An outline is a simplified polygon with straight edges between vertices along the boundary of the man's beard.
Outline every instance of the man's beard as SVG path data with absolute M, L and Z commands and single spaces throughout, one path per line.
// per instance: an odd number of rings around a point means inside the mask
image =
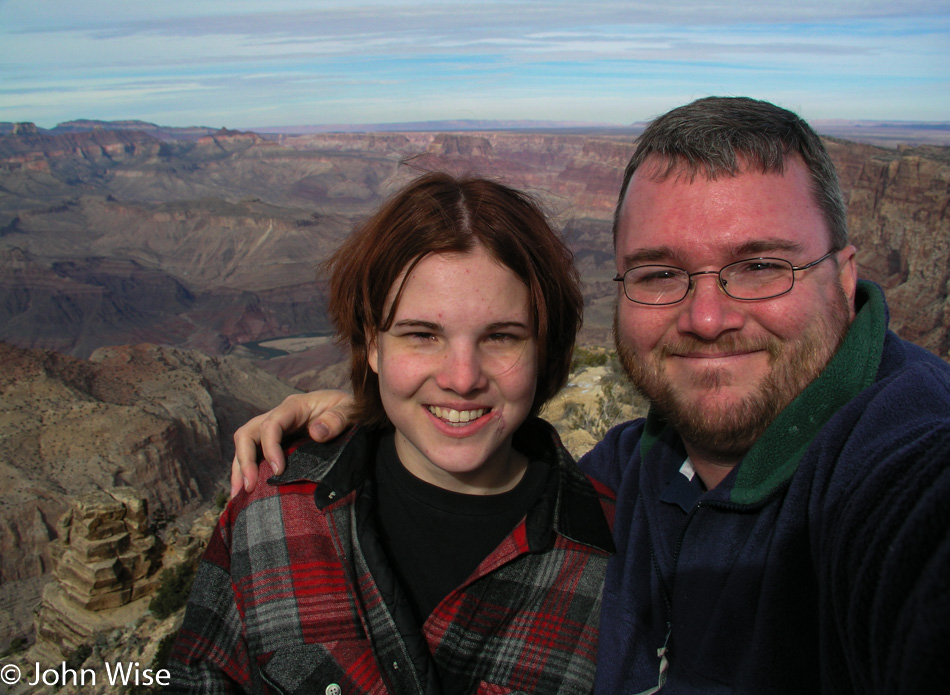
M 817 377 L 837 350 L 850 325 L 850 311 L 845 293 L 838 286 L 830 313 L 822 313 L 804 333 L 793 341 L 784 342 L 772 336 L 757 340 L 746 340 L 728 334 L 714 341 L 703 341 L 693 337 L 683 337 L 675 342 L 659 345 L 641 360 L 620 338 L 618 312 L 614 318 L 614 334 L 617 353 L 624 371 L 639 391 L 649 399 L 653 408 L 675 428 L 683 440 L 712 455 L 733 458 L 743 456 L 784 408 Z M 693 400 L 670 382 L 661 369 L 671 353 L 709 350 L 713 345 L 719 351 L 763 349 L 768 352 L 771 371 L 739 401 L 711 405 Z M 712 369 L 695 377 L 693 384 L 713 393 L 729 385 L 731 374 Z

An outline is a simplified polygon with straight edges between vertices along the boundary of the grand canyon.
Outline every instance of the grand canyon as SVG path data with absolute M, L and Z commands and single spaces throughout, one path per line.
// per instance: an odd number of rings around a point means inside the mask
M 582 276 L 586 307 L 580 345 L 591 353 L 609 351 L 614 288 L 610 230 L 622 169 L 634 149 L 637 129 L 438 132 L 260 133 L 200 128 L 170 129 L 143 123 L 73 122 L 45 132 L 28 123 L 0 125 L 0 387 L 0 472 L 5 482 L 0 507 L 0 648 L 18 637 L 79 645 L 94 638 L 52 614 L 85 570 L 64 571 L 70 535 L 60 519 L 115 508 L 133 519 L 132 502 L 76 500 L 126 487 L 138 490 L 149 510 L 177 520 L 182 537 L 225 486 L 235 425 L 296 389 L 346 384 L 343 356 L 328 335 L 319 264 L 356 223 L 392 191 L 424 170 L 487 174 L 535 194 L 571 246 Z M 841 128 L 825 140 L 840 174 L 862 276 L 883 286 L 891 309 L 892 329 L 950 361 L 950 148 L 943 144 L 848 139 L 854 132 Z M 561 406 L 563 428 L 577 425 L 576 408 Z M 91 603 L 117 611 L 110 598 Z M 137 593 L 123 584 L 122 590 L 132 602 Z M 164 535 L 158 545 L 176 547 Z

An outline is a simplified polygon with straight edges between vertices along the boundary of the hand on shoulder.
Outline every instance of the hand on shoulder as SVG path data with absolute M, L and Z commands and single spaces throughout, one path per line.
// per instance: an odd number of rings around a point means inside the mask
M 341 434 L 352 421 L 353 398 L 343 391 L 322 390 L 306 393 L 294 394 L 288 397 L 277 407 L 250 420 L 234 433 L 235 454 L 231 470 L 231 495 L 232 499 L 242 488 L 249 492 L 255 488 L 258 480 L 258 463 L 260 453 L 272 465 L 277 475 L 285 470 L 285 462 L 281 443 L 285 435 L 299 432 L 305 428 L 312 439 L 319 442 L 328 441 Z

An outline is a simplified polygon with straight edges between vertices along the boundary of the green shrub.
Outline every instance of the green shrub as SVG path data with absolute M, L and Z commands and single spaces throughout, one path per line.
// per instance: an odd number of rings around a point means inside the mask
M 10 642 L 8 646 L 5 650 L 0 651 L 0 658 L 4 658 L 24 650 L 28 645 L 28 640 L 24 637 L 20 636 L 18 637 L 14 637 Z
M 577 347 L 572 358 L 571 368 L 571 372 L 593 367 L 606 366 L 611 356 L 605 350 L 594 350 L 589 348 Z
M 590 350 L 582 349 L 578 351 L 582 362 L 589 366 L 603 366 L 607 368 L 599 380 L 600 392 L 596 399 L 596 403 L 588 407 L 575 403 L 568 403 L 564 413 L 564 419 L 569 428 L 587 431 L 596 440 L 602 439 L 611 427 L 632 418 L 645 415 L 649 404 L 644 397 L 638 393 L 625 375 L 616 355 L 603 351 L 595 352 Z
M 169 616 L 184 606 L 189 596 L 196 572 L 196 563 L 183 563 L 172 569 L 164 569 L 160 576 L 160 587 L 149 603 L 149 609 L 154 616 L 160 620 Z
M 177 632 L 173 632 L 162 638 L 156 650 L 152 663 L 153 671 L 167 667 L 168 662 L 175 640 L 177 636 Z
M 154 656 L 150 664 L 153 674 L 162 669 L 166 669 L 171 652 L 177 633 L 172 632 L 161 639 L 158 645 Z M 132 686 L 127 690 L 127 695 L 156 695 L 162 692 L 162 686 L 156 684 L 151 686 L 139 685 Z
M 89 657 L 92 653 L 92 646 L 84 643 L 79 645 L 67 658 L 64 664 L 65 668 L 74 670 L 78 670 Z

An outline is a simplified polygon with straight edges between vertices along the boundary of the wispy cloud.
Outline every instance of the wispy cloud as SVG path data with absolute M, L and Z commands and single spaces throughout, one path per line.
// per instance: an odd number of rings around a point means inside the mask
M 0 0 L 0 120 L 33 120 L 45 125 L 76 117 L 164 119 L 167 124 L 212 123 L 235 127 L 326 122 L 374 122 L 452 118 L 547 118 L 625 122 L 647 118 L 665 108 L 706 93 L 746 93 L 783 103 L 812 118 L 845 117 L 950 120 L 950 8 L 944 0 L 901 3 L 850 0 L 788 3 L 689 1 L 659 5 L 653 2 L 550 2 L 400 1 L 350 2 L 165 0 L 162 4 L 111 1 Z

